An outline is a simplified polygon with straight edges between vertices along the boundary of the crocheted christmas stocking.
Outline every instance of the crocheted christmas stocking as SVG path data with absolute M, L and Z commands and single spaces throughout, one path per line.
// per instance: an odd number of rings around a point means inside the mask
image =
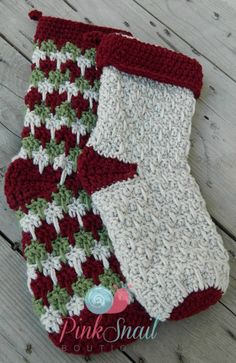
M 135 301 L 130 300 L 128 307 L 122 312 L 115 314 L 102 314 L 99 326 L 103 329 L 99 336 L 77 335 L 85 328 L 93 330 L 98 316 L 90 311 L 85 305 L 84 299 L 87 291 L 97 285 L 107 288 L 114 297 L 118 288 L 124 286 L 125 280 L 121 272 L 110 241 L 97 211 L 93 207 L 89 196 L 83 191 L 77 173 L 77 158 L 88 139 L 90 133 L 96 123 L 96 115 L 100 73 L 95 66 L 95 58 L 96 48 L 105 33 L 121 31 L 115 29 L 105 28 L 49 17 L 41 16 L 40 12 L 34 11 L 29 15 L 36 20 L 40 18 L 35 36 L 31 82 L 25 100 L 27 106 L 22 135 L 22 147 L 7 171 L 5 182 L 5 193 L 10 207 L 15 210 L 23 230 L 23 252 L 27 262 L 28 286 L 33 298 L 33 305 L 52 341 L 64 351 L 85 355 L 114 349 L 132 342 L 135 338 L 125 335 L 116 341 L 115 329 L 119 318 L 125 318 L 121 323 L 133 329 L 137 326 L 149 327 L 151 321 L 144 308 Z
M 222 294 L 227 288 L 229 271 L 228 256 L 207 210 L 197 184 L 191 174 L 187 160 L 190 144 L 189 140 L 192 116 L 195 108 L 195 99 L 199 96 L 202 83 L 202 74 L 201 67 L 196 61 L 185 56 L 154 45 L 145 44 L 133 38 L 112 34 L 104 37 L 97 52 L 97 66 L 103 67 L 98 108 L 98 121 L 85 148 L 79 159 L 78 166 L 82 184 L 92 198 L 93 203 L 99 211 L 106 226 L 122 271 L 128 282 L 132 285 L 137 299 L 152 317 L 157 317 L 161 320 L 184 318 L 205 309 L 219 300 Z

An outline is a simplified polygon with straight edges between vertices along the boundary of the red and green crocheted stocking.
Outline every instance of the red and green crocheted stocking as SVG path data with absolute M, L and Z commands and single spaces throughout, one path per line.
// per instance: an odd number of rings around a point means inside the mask
M 78 339 L 75 328 L 94 326 L 98 316 L 87 309 L 84 299 L 86 294 L 93 286 L 101 285 L 114 295 L 116 288 L 124 286 L 125 282 L 106 231 L 99 216 L 93 206 L 90 198 L 82 188 L 77 173 L 77 159 L 96 123 L 100 72 L 96 69 L 95 62 L 96 47 L 105 33 L 120 32 L 119 30 L 106 28 L 43 16 L 36 10 L 29 15 L 39 21 L 36 32 L 30 85 L 25 98 L 26 112 L 22 134 L 22 146 L 19 153 L 11 163 L 6 174 L 5 185 L 5 192 L 9 206 L 15 211 L 23 231 L 23 251 L 27 264 L 28 286 L 33 298 L 34 308 L 54 344 L 65 351 L 84 355 L 104 351 L 108 351 L 130 343 L 135 339 L 126 336 L 111 343 L 118 318 L 124 318 L 124 324 L 133 328 L 139 326 L 148 327 L 151 323 L 149 316 L 137 302 L 131 300 L 125 311 L 115 314 L 103 314 L 99 323 L 107 333 L 101 337 L 95 336 L 91 339 L 85 335 Z

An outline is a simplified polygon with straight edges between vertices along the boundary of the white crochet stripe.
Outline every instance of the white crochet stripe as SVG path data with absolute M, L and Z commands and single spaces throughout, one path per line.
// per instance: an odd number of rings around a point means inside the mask
M 24 232 L 29 232 L 31 235 L 33 240 L 36 240 L 35 229 L 41 226 L 42 224 L 42 223 L 39 216 L 29 211 L 28 214 L 24 214 L 24 215 L 20 220 L 19 222 Z
M 59 333 L 60 331 L 60 327 L 63 323 L 63 316 L 59 310 L 55 310 L 52 305 L 48 306 L 50 307 L 44 306 L 45 313 L 44 313 L 40 316 L 40 320 L 46 331 L 50 333 Z M 73 295 L 70 299 L 68 303 L 66 304 L 66 308 L 69 316 L 79 316 L 81 312 L 84 308 L 84 299 L 76 295 Z
M 50 307 L 44 306 L 45 313 L 40 316 L 40 320 L 43 325 L 47 331 L 51 333 L 54 332 L 58 333 L 62 324 L 62 315 L 60 311 L 56 310 L 50 305 Z M 53 256 L 49 254 L 47 260 L 42 262 L 43 271 L 42 272 L 44 276 L 50 276 L 53 282 L 54 286 L 57 285 L 56 271 L 60 271 L 61 267 L 59 256 Z M 86 262 L 86 258 L 83 250 L 76 247 L 70 246 L 71 250 L 66 256 L 70 266 L 74 268 L 78 275 L 78 277 L 82 275 L 81 263 Z M 84 309 L 84 299 L 75 294 L 71 296 L 69 301 L 66 305 L 67 312 L 69 316 L 79 316 L 81 311 Z M 106 246 L 102 246 L 99 242 L 95 241 L 95 246 L 93 249 L 92 254 L 96 260 L 99 260 L 103 262 L 104 269 L 109 269 L 109 263 L 107 259 L 110 257 L 110 252 Z M 33 292 L 31 288 L 31 281 L 37 279 L 37 273 L 38 269 L 36 265 L 27 264 L 27 283 L 29 291 L 33 296 Z M 124 286 L 127 290 L 129 295 L 129 299 L 128 304 L 134 303 L 134 298 L 132 292 L 131 293 L 124 284 Z
M 60 311 L 56 310 L 50 305 L 49 307 L 45 306 L 44 307 L 45 313 L 44 313 L 40 316 L 40 320 L 42 324 L 49 333 L 59 333 L 60 331 L 60 326 L 62 325 L 63 321 L 62 319 L 63 317 Z M 67 312 L 69 316 L 80 316 L 81 311 L 84 309 L 85 305 L 84 303 L 84 299 L 75 294 L 70 297 L 70 299 L 66 305 Z M 128 305 L 132 304 L 134 302 L 132 293 L 128 290 L 129 298 Z M 92 286 L 96 288 L 96 285 Z
M 79 118 L 75 118 L 75 122 L 71 123 L 71 126 L 69 126 L 69 120 L 65 117 L 59 118 L 51 113 L 49 115 L 45 120 L 46 121 L 42 121 L 40 117 L 35 111 L 31 111 L 27 108 L 24 120 L 24 126 L 26 127 L 30 127 L 31 133 L 33 135 L 35 135 L 35 129 L 36 127 L 40 127 L 45 124 L 46 129 L 50 130 L 50 135 L 52 140 L 56 139 L 55 138 L 55 133 L 57 130 L 61 130 L 61 127 L 65 126 L 69 128 L 71 128 L 72 133 L 76 135 L 76 141 L 78 145 L 80 141 L 80 136 L 85 136 L 88 131 L 86 127 L 81 121 Z
M 59 333 L 60 331 L 60 326 L 61 326 L 63 322 L 62 317 L 63 319 L 63 316 L 59 310 L 55 310 L 51 305 L 48 308 L 46 305 L 43 307 L 45 311 L 40 317 L 40 320 L 42 324 L 45 328 L 47 332 L 52 333 Z M 69 316 L 80 316 L 81 311 L 85 308 L 84 299 L 75 294 L 70 297 L 70 299 L 66 305 L 67 312 Z M 132 304 L 134 302 L 132 294 L 128 289 L 129 298 L 128 305 Z M 92 286 L 96 288 L 96 285 Z
M 43 325 L 48 332 L 59 332 L 60 325 L 62 324 L 62 314 L 51 306 L 44 306 L 45 313 L 41 315 L 40 320 Z M 74 268 L 78 276 L 82 276 L 83 272 L 82 270 L 81 263 L 85 263 L 87 259 L 84 250 L 75 246 L 70 246 L 70 250 L 65 256 L 70 267 Z M 57 284 L 56 271 L 60 271 L 62 267 L 60 260 L 60 256 L 53 256 L 49 253 L 46 260 L 41 261 L 42 265 L 42 272 L 44 276 L 50 276 L 55 287 Z M 99 242 L 95 241 L 95 245 L 91 252 L 94 258 L 103 262 L 104 269 L 109 269 L 109 261 L 107 260 L 110 256 L 110 251 L 106 246 L 102 246 Z M 75 315 L 79 316 L 84 307 L 84 299 L 74 294 L 66 305 L 66 308 L 69 316 Z M 37 279 L 38 266 L 35 264 L 27 264 L 27 285 L 30 292 L 33 296 L 33 292 L 31 288 L 31 281 Z M 130 295 L 129 303 L 133 303 L 132 295 Z
M 104 224 L 106 226 L 123 274 L 131 285 L 137 299 L 151 316 L 160 320 L 165 320 L 170 317 L 171 311 L 182 302 L 191 292 L 213 287 L 225 291 L 228 285 L 229 274 L 228 255 L 209 215 L 197 184 L 191 175 L 187 160 L 190 144 L 191 119 L 195 108 L 195 99 L 192 92 L 188 89 L 152 81 L 144 77 L 139 77 L 120 72 L 113 67 L 107 67 L 103 70 L 99 96 L 98 121 L 87 144 L 102 156 L 116 158 L 124 162 L 137 163 L 137 176 L 129 180 L 116 183 L 93 194 L 92 201 L 99 211 Z
M 53 225 L 58 235 L 60 233 L 60 229 L 59 222 L 67 213 L 63 213 L 63 210 L 61 206 L 56 205 L 54 201 L 47 203 L 47 207 L 44 211 L 45 217 L 46 222 Z M 29 232 L 31 235 L 33 240 L 36 240 L 35 229 L 40 227 L 42 224 L 42 222 L 39 215 L 35 214 L 29 209 L 28 213 L 24 213 L 23 217 L 19 221 L 20 225 L 24 232 Z M 86 214 L 86 206 L 81 203 L 80 199 L 73 198 L 72 203 L 68 205 L 68 212 L 69 216 L 73 218 L 77 218 L 78 221 L 81 227 L 83 227 L 83 222 L 81 217 Z
M 78 276 L 82 276 L 83 273 L 81 264 L 87 262 L 87 257 L 84 250 L 76 246 L 69 245 L 70 251 L 64 255 L 69 266 L 74 268 Z M 48 253 L 47 258 L 44 260 L 40 261 L 42 265 L 42 274 L 45 276 L 49 276 L 52 280 L 54 285 L 57 285 L 56 271 L 60 271 L 62 267 L 60 260 L 60 256 L 54 256 Z M 108 247 L 103 245 L 99 242 L 95 240 L 95 246 L 91 249 L 91 253 L 95 260 L 101 261 L 105 270 L 109 269 L 109 262 L 108 260 L 111 255 L 111 253 Z M 39 268 L 37 264 L 31 264 L 27 263 L 27 271 L 28 281 L 27 285 L 32 295 L 33 294 L 30 287 L 31 281 L 36 279 Z
M 54 307 L 50 306 L 49 307 L 45 306 L 44 305 L 45 313 L 41 315 L 40 320 L 46 331 L 50 333 L 59 333 L 60 331 L 60 326 L 61 326 L 63 322 L 61 313 L 59 313 L 61 312 L 52 308 Z
M 12 157 L 12 162 L 20 158 L 21 159 L 31 159 L 34 165 L 38 165 L 39 170 L 40 174 L 42 174 L 44 170 L 44 168 L 50 165 L 49 156 L 46 149 L 41 145 L 38 150 L 33 151 L 32 154 L 32 158 L 30 158 L 26 150 L 22 147 L 21 148 L 18 154 L 13 158 Z M 60 168 L 62 169 L 62 172 L 60 181 L 60 185 L 63 185 L 65 181 L 67 176 L 71 175 L 73 171 L 73 163 L 69 158 L 69 156 L 66 156 L 65 153 L 64 153 L 54 158 L 53 163 L 53 169 L 56 170 Z
M 56 63 L 57 69 L 61 70 L 60 69 L 61 64 L 65 63 L 69 60 L 73 60 L 73 56 L 72 54 L 68 52 L 65 53 L 58 51 L 54 52 L 50 52 L 49 59 L 52 61 L 56 60 L 57 64 Z M 75 58 L 75 62 L 77 65 L 81 70 L 81 76 L 84 76 L 86 68 L 91 68 L 93 65 L 90 59 L 83 55 L 81 55 Z M 32 63 L 36 65 L 38 69 L 40 64 L 39 65 L 40 60 L 46 60 L 48 54 L 44 51 L 40 50 L 40 48 L 36 47 L 33 53 L 32 58 Z
M 71 103 L 71 100 L 72 96 L 78 96 L 78 94 L 82 92 L 81 91 L 79 87 L 74 83 L 67 81 L 66 81 L 59 86 L 59 94 L 61 94 L 65 92 L 67 93 L 67 101 Z M 46 99 L 47 94 L 52 94 L 56 89 L 53 84 L 49 82 L 49 81 L 46 77 L 43 81 L 39 81 L 37 87 L 38 91 L 42 96 L 43 103 Z M 83 90 L 82 94 L 84 99 L 89 101 L 89 107 L 92 108 L 93 106 L 93 101 L 98 101 L 98 92 L 94 91 L 91 86 L 91 88 L 87 90 Z M 27 92 L 28 92 L 33 88 L 35 88 L 35 86 L 31 84 L 29 87 Z

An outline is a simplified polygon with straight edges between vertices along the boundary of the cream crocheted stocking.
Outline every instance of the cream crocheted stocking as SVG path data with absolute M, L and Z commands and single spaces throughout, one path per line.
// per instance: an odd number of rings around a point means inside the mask
M 161 320 L 169 319 L 180 319 L 205 309 L 219 300 L 222 294 L 227 288 L 229 271 L 228 256 L 223 246 L 222 241 L 209 215 L 197 184 L 191 174 L 187 160 L 190 144 L 191 119 L 195 109 L 195 99 L 199 96 L 202 83 L 202 75 L 201 66 L 194 60 L 163 48 L 142 43 L 135 39 L 113 34 L 105 37 L 100 45 L 97 55 L 97 63 L 103 70 L 100 89 L 97 124 L 79 160 L 78 170 L 83 186 L 92 196 L 92 201 L 100 213 L 103 221 L 107 228 L 123 273 L 127 280 L 131 284 L 137 299 L 152 317 L 157 317 Z

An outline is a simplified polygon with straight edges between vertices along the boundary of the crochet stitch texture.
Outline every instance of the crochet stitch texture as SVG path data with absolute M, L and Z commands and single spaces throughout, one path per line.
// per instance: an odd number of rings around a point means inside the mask
M 22 135 L 22 146 L 19 154 L 15 157 L 6 174 L 5 185 L 5 192 L 9 206 L 15 210 L 23 231 L 22 241 L 24 254 L 27 263 L 28 287 L 32 295 L 34 308 L 54 344 L 61 347 L 63 351 L 85 355 L 102 351 L 108 351 L 130 343 L 133 339 L 123 338 L 112 344 L 106 341 L 97 339 L 90 340 L 85 337 L 77 341 L 72 333 L 67 335 L 60 342 L 60 331 L 71 316 L 75 319 L 77 326 L 93 326 L 97 317 L 86 308 L 84 300 L 87 291 L 94 286 L 102 284 L 114 294 L 116 289 L 124 285 L 125 280 L 121 272 L 109 238 L 97 211 L 88 195 L 82 188 L 77 173 L 77 159 L 96 123 L 100 72 L 95 67 L 96 48 L 104 34 L 120 30 L 94 26 L 50 17 L 40 17 L 40 13 L 34 11 L 31 18 L 40 18 L 35 35 L 35 44 L 32 59 L 32 71 L 30 85 L 25 98 L 26 110 Z M 130 299 L 130 303 L 123 313 L 102 316 L 101 325 L 105 328 L 116 327 L 118 317 L 124 317 L 126 325 L 133 327 L 140 326 L 148 327 L 151 323 L 149 316 L 137 302 Z M 112 330 L 105 335 L 109 341 L 114 338 Z M 80 344 L 80 349 L 73 349 Z
M 151 316 L 162 320 L 183 318 L 205 309 L 219 300 L 228 285 L 229 272 L 228 255 L 209 215 L 197 184 L 191 174 L 187 160 L 190 144 L 191 119 L 195 109 L 195 97 L 199 96 L 202 83 L 202 73 L 200 65 L 194 60 L 180 54 L 119 35 L 111 34 L 103 38 L 97 53 L 97 65 L 103 68 L 99 97 L 98 121 L 78 161 L 82 185 L 92 196 L 92 201 L 100 213 L 103 221 L 106 226 L 123 274 L 130 283 L 137 299 Z

